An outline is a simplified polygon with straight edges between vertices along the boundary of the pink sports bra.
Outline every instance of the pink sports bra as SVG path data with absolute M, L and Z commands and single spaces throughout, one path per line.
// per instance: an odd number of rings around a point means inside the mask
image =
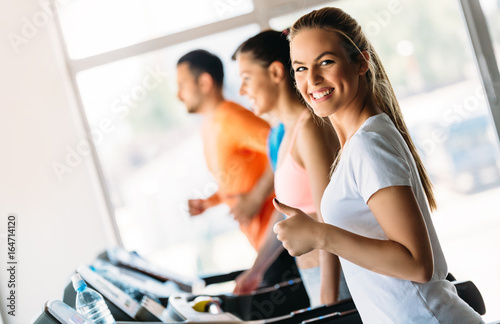
M 275 186 L 275 192 L 278 200 L 283 203 L 293 207 L 301 209 L 304 213 L 311 214 L 316 213 L 316 208 L 313 199 L 308 175 L 306 170 L 293 159 L 292 152 L 298 132 L 307 113 L 310 113 L 306 108 L 299 117 L 293 130 L 288 149 L 283 159 L 279 164 L 275 172 L 275 178 L 274 182 Z

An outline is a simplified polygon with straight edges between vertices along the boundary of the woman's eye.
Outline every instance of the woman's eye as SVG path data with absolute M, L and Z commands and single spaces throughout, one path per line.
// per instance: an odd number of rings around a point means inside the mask
M 305 70 L 305 67 L 299 67 L 295 69 L 295 72 L 301 72 Z
M 320 65 L 323 66 L 328 65 L 334 63 L 334 61 L 332 60 L 325 60 L 321 62 Z

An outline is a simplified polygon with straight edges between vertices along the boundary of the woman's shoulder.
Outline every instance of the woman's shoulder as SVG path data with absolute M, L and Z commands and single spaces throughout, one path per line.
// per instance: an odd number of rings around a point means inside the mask
M 403 161 L 408 161 L 408 156 L 404 150 L 404 140 L 396 138 L 401 135 L 398 133 L 387 132 L 372 130 L 362 130 L 355 135 L 344 148 L 343 156 L 355 164 L 364 163 L 368 161 L 372 161 L 369 163 L 377 163 L 377 161 L 384 161 L 388 159 Z
M 340 148 L 340 144 L 337 136 L 329 120 L 324 120 L 312 114 L 305 119 L 299 130 L 295 142 L 300 156 L 304 157 L 304 155 L 312 155 L 317 156 L 318 154 L 325 157 L 328 161 L 329 164 L 331 164 L 337 152 Z
M 301 140 L 305 142 L 316 141 L 324 141 L 331 142 L 332 137 L 338 141 L 335 131 L 331 123 L 328 119 L 324 119 L 314 115 L 312 112 L 305 117 L 303 122 L 297 134 L 297 138 L 301 138 Z
M 405 141 L 390 119 L 386 114 L 380 114 L 371 117 L 365 122 L 349 141 L 349 146 L 356 148 L 370 151 L 379 148 L 387 148 L 391 147 L 395 149 L 400 146 L 400 144 Z

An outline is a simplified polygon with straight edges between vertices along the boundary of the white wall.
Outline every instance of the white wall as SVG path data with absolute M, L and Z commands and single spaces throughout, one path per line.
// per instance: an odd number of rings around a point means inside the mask
M 13 32 L 22 36 L 22 26 L 36 14 L 41 15 L 42 9 L 36 0 L 19 0 L 13 1 L 1 0 L 0 5 L 0 228 L 0 308 L 4 324 L 29 323 L 33 316 L 39 314 L 45 301 L 54 298 L 62 298 L 63 290 L 72 272 L 80 264 L 90 261 L 107 246 L 104 221 L 106 215 L 92 163 L 88 157 L 71 173 L 66 174 L 60 183 L 51 167 L 53 161 L 64 163 L 67 146 L 73 147 L 84 138 L 65 68 L 61 50 L 55 31 L 53 19 L 38 29 L 26 43 L 21 45 L 17 54 L 8 39 L 9 33 Z M 16 213 L 18 217 L 17 234 L 16 317 L 9 316 L 6 309 L 8 293 L 7 252 L 6 237 L 7 217 L 9 213 Z

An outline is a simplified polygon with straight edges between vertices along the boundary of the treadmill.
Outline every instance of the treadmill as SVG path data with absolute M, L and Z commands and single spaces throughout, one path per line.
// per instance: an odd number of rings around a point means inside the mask
M 276 318 L 260 320 L 243 321 L 231 313 L 221 312 L 219 306 L 210 302 L 203 301 L 190 301 L 191 297 L 183 296 L 175 296 L 173 302 L 166 308 L 157 305 L 150 308 L 158 317 L 147 320 L 133 321 L 117 321 L 117 324 L 135 324 L 139 322 L 146 324 L 159 324 L 163 323 L 170 324 L 186 323 L 211 324 L 267 324 L 295 324 L 299 323 L 310 324 L 328 323 L 335 324 L 362 324 L 361 319 L 355 310 L 329 313 L 326 306 L 320 307 L 314 312 L 310 309 L 299 310 L 287 315 Z M 42 313 L 39 316 L 32 324 L 92 324 L 92 322 L 81 315 L 62 301 L 53 299 L 45 303 Z M 205 310 L 200 309 L 200 304 L 207 307 Z
M 309 299 L 300 278 L 296 278 L 268 287 L 260 289 L 248 295 L 237 296 L 232 294 L 204 295 L 202 290 L 208 286 L 233 280 L 243 271 L 201 278 L 188 278 L 176 275 L 152 265 L 137 254 L 127 252 L 121 249 L 112 249 L 100 255 L 92 265 L 85 265 L 78 267 L 77 271 L 90 287 L 100 292 L 116 321 L 142 322 L 146 321 L 171 323 L 181 323 L 210 322 L 217 318 L 216 322 L 226 317 L 237 323 L 261 321 L 270 321 L 278 323 L 295 323 L 299 319 L 309 320 L 317 316 L 325 316 L 356 309 L 351 299 L 334 305 L 309 308 Z M 64 292 L 63 302 L 71 307 L 75 307 L 76 293 L 69 282 Z M 209 306 L 203 308 L 204 303 Z
M 120 251 L 119 254 L 106 253 L 106 257 L 100 256 L 94 265 L 82 266 L 77 270 L 88 285 L 101 293 L 116 321 L 127 323 L 137 322 L 160 323 L 272 323 L 280 324 L 303 323 L 320 323 L 355 324 L 362 323 L 359 315 L 352 300 L 345 300 L 338 303 L 311 308 L 300 278 L 292 279 L 276 285 L 258 290 L 248 295 L 238 296 L 231 294 L 208 295 L 201 293 L 201 287 L 233 279 L 241 272 L 202 278 L 181 278 L 153 266 L 136 254 Z M 485 314 L 484 302 L 476 286 L 470 281 L 459 282 L 450 274 L 448 279 L 454 283 L 460 297 L 464 300 L 481 315 Z M 76 292 L 69 284 L 65 292 L 63 302 L 74 308 Z M 142 285 L 132 282 L 131 278 L 144 283 Z
M 79 266 L 77 271 L 90 287 L 101 293 L 113 316 L 117 321 L 140 322 L 148 321 L 170 323 L 210 323 L 214 317 L 216 322 L 222 322 L 236 322 L 240 323 L 248 321 L 252 322 L 265 320 L 270 323 L 290 323 L 291 318 L 309 319 L 316 315 L 320 316 L 356 309 L 351 299 L 332 305 L 313 308 L 308 307 L 309 300 L 300 298 L 302 283 L 300 279 L 291 280 L 269 287 L 261 289 L 247 295 L 238 296 L 231 294 L 207 295 L 184 292 L 174 286 L 158 284 L 155 292 L 146 292 L 135 287 L 127 286 L 122 282 L 117 286 L 100 275 L 95 266 Z M 65 290 L 63 301 L 74 309 L 76 296 L 72 286 L 69 283 Z M 162 286 L 164 294 L 160 294 Z M 147 279 L 149 283 L 151 279 Z

